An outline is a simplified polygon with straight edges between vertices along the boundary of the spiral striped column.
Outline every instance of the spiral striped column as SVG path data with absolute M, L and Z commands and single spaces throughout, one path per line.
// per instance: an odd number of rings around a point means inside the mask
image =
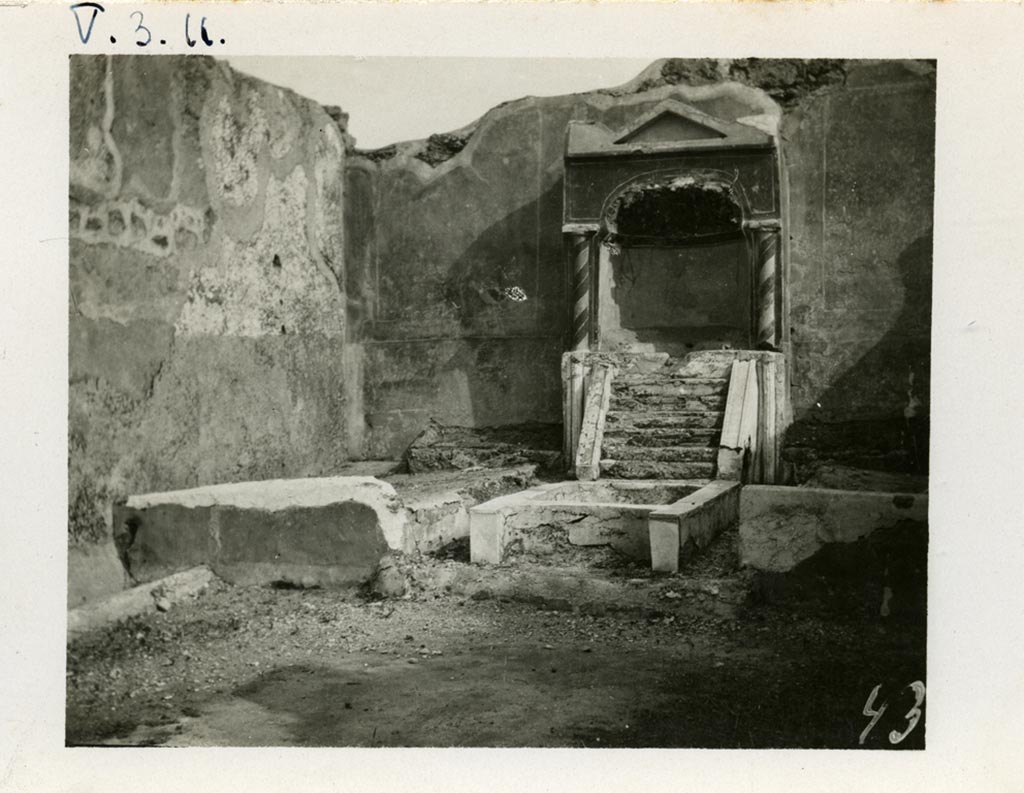
M 589 336 L 591 324 L 590 311 L 590 293 L 591 289 L 590 276 L 591 264 L 592 234 L 574 233 L 569 238 L 569 252 L 571 269 L 572 307 L 571 325 L 572 329 L 572 350 L 587 350 L 589 346 Z
M 756 244 L 757 266 L 757 342 L 778 346 L 776 319 L 776 287 L 778 264 L 779 234 L 774 230 L 761 230 L 757 232 Z

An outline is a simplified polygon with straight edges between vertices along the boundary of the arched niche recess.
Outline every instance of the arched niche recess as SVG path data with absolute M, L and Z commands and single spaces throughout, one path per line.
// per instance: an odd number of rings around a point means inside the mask
M 623 129 L 613 130 L 596 123 L 570 122 L 567 139 L 564 220 L 570 292 L 571 332 L 569 350 L 663 350 L 675 355 L 694 349 L 722 346 L 737 348 L 783 347 L 783 275 L 780 240 L 782 225 L 778 156 L 774 137 L 752 126 L 709 116 L 682 102 L 667 100 Z

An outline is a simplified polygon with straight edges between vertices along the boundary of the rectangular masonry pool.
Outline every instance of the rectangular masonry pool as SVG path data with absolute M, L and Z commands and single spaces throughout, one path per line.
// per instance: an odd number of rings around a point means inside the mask
M 470 509 L 470 548 L 472 562 L 500 564 L 512 547 L 528 552 L 542 534 L 548 539 L 553 532 L 571 546 L 608 546 L 629 557 L 652 564 L 655 569 L 672 572 L 678 568 L 679 553 L 688 543 L 702 546 L 725 525 L 735 520 L 739 483 L 702 480 L 599 480 L 561 482 L 543 485 L 488 501 Z

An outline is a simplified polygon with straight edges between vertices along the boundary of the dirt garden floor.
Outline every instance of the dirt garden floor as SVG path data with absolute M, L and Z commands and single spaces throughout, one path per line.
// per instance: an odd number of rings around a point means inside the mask
M 926 526 L 910 524 L 876 532 L 867 540 L 823 552 L 787 575 L 755 575 L 736 566 L 735 532 L 724 535 L 679 576 L 658 576 L 601 551 L 580 559 L 567 552 L 488 569 L 469 565 L 467 543 L 459 541 L 435 556 L 397 562 L 410 587 L 405 598 L 382 600 L 351 592 L 240 587 L 217 583 L 200 596 L 168 610 L 84 635 L 68 646 L 66 742 L 71 745 L 280 746 L 387 746 L 924 748 L 925 718 L 914 716 L 914 681 L 925 683 L 925 616 Z M 877 685 L 874 711 L 887 706 L 871 730 L 864 705 Z

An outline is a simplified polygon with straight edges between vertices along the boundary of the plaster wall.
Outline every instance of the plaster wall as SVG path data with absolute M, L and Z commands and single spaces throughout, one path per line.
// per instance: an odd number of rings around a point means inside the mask
M 343 133 L 321 107 L 290 92 L 244 76 L 209 58 L 72 56 L 70 66 L 69 539 L 73 547 L 110 543 L 111 503 L 129 494 L 247 480 L 328 474 L 346 459 L 345 326 L 342 207 Z M 96 581 L 82 594 L 72 558 L 69 602 L 96 595 Z
M 745 85 L 724 85 L 660 85 L 642 91 L 600 92 L 557 97 L 530 97 L 498 106 L 468 128 L 446 136 L 447 150 L 436 139 L 410 142 L 350 157 L 346 169 L 346 252 L 350 329 L 365 351 L 365 455 L 397 456 L 430 420 L 471 426 L 560 421 L 560 355 L 564 348 L 568 313 L 562 223 L 565 134 L 569 120 L 593 120 L 617 129 L 671 96 L 724 118 L 768 117 L 772 100 Z M 520 289 L 525 301 L 512 298 Z
M 789 269 L 788 325 L 796 423 L 790 444 L 795 463 L 836 455 L 852 441 L 875 446 L 856 459 L 879 465 L 906 465 L 916 443 L 908 433 L 906 415 L 926 416 L 928 404 L 935 65 L 923 62 L 700 60 L 659 61 L 625 87 L 569 96 L 523 99 L 499 106 L 462 131 L 352 156 L 346 169 L 346 242 L 350 329 L 365 353 L 363 452 L 372 456 L 397 455 L 430 419 L 473 426 L 558 420 L 558 357 L 567 333 L 566 269 L 560 227 L 566 122 L 590 119 L 618 129 L 671 96 L 713 115 L 778 132 L 783 158 L 783 190 L 789 218 L 785 251 Z M 508 299 L 514 286 L 526 295 L 524 302 Z M 882 459 L 895 446 L 901 459 Z
M 844 84 L 806 99 L 783 119 L 782 134 L 789 188 L 789 303 L 793 399 L 796 421 L 787 438 L 790 459 L 799 467 L 822 457 L 838 457 L 865 466 L 927 470 L 927 420 L 929 396 L 935 110 L 935 70 L 927 64 L 893 62 L 876 64 L 848 62 Z
M 714 245 L 656 248 L 622 248 L 619 253 L 603 254 L 599 273 L 598 296 L 600 311 L 601 345 L 603 349 L 648 349 L 680 357 L 696 349 L 721 347 L 726 344 L 737 349 L 749 348 L 750 337 L 749 259 L 744 239 Z

